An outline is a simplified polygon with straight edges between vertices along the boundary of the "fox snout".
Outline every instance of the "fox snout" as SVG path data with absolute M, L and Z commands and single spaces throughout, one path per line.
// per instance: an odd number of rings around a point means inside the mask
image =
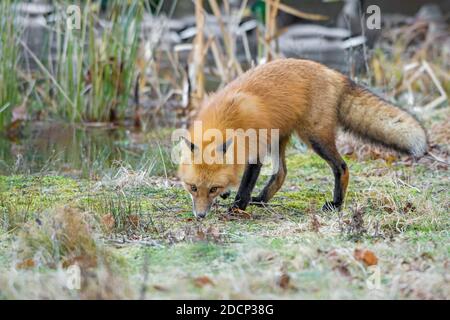
M 194 215 L 195 213 L 196 218 L 202 219 L 206 217 L 207 212 L 204 212 L 198 213 L 194 211 Z
M 213 201 L 207 201 L 210 199 L 198 199 L 192 198 L 193 208 L 193 212 L 196 218 L 202 219 L 205 218 L 210 209 L 212 205 Z

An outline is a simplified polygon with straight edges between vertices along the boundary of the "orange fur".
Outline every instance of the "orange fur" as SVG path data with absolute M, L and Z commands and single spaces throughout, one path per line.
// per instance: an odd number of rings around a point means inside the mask
M 262 65 L 250 70 L 208 98 L 201 108 L 195 120 L 202 122 L 203 130 L 213 128 L 225 133 L 226 129 L 280 129 L 280 139 L 287 139 L 295 132 L 330 164 L 338 178 L 343 199 L 348 182 L 349 173 L 335 146 L 336 131 L 339 125 L 374 142 L 386 145 L 400 151 L 405 151 L 417 156 L 422 155 L 426 149 L 426 139 L 424 131 L 413 117 L 352 82 L 345 76 L 318 63 L 306 60 L 282 59 Z M 191 184 L 202 188 L 204 199 L 204 189 L 216 185 L 223 191 L 238 183 L 244 165 L 218 165 L 198 164 L 190 165 L 180 164 L 179 175 L 189 192 Z M 284 176 L 278 176 L 276 185 L 270 185 L 270 198 L 279 188 L 284 180 Z M 215 141 L 203 141 L 201 136 L 194 136 L 192 143 L 205 147 Z M 195 204 L 198 195 L 191 192 Z M 206 208 L 212 200 L 208 198 Z

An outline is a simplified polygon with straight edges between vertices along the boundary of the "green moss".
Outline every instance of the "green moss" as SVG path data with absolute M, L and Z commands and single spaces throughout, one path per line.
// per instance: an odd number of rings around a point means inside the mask
M 433 171 L 422 165 L 407 166 L 396 164 L 389 166 L 382 160 L 359 162 L 347 159 L 352 174 L 346 204 L 341 213 L 322 213 L 320 209 L 325 200 L 331 200 L 334 180 L 330 168 L 323 160 L 309 152 L 304 154 L 289 151 L 288 160 L 288 175 L 285 183 L 266 208 L 248 207 L 252 219 L 227 220 L 222 218 L 233 199 L 221 200 L 214 212 L 201 222 L 192 219 L 191 202 L 185 191 L 178 186 L 166 187 L 160 182 L 121 186 L 57 176 L 0 176 L 0 217 L 3 226 L 0 253 L 0 268 L 8 269 L 17 263 L 10 249 L 26 222 L 41 217 L 54 207 L 69 206 L 90 214 L 101 226 L 108 214 L 112 214 L 116 223 L 107 233 L 101 227 L 98 239 L 115 239 L 103 243 L 111 252 L 118 273 L 131 277 L 130 284 L 137 290 L 141 290 L 142 275 L 147 268 L 149 284 L 166 288 L 162 291 L 149 285 L 148 290 L 152 297 L 186 297 L 190 298 L 239 297 L 244 291 L 250 297 L 351 298 L 374 297 L 364 284 L 369 271 L 352 256 L 355 248 L 370 248 L 377 256 L 383 269 L 382 282 L 388 288 L 395 277 L 403 279 L 398 265 L 405 261 L 429 268 L 414 274 L 417 283 L 439 278 L 443 271 L 443 262 L 449 254 L 448 237 L 447 186 L 443 171 Z M 282 267 L 288 273 L 293 287 L 287 290 L 280 289 L 275 280 Z M 213 279 L 214 285 L 203 288 L 195 285 L 192 279 L 205 275 Z M 125 223 L 130 216 L 139 216 L 139 227 L 131 227 Z M 354 231 L 355 217 L 360 212 L 363 231 Z M 427 284 L 434 295 L 442 297 L 442 290 L 436 285 Z M 396 292 L 394 297 L 409 297 L 412 293 Z M 258 183 L 259 190 L 265 184 L 263 180 Z M 122 247 L 120 239 L 129 239 Z M 6 227 L 5 216 L 10 220 Z

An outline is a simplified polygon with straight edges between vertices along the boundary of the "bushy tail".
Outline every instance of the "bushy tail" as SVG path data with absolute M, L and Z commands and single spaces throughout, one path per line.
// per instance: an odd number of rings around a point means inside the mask
M 353 83 L 351 84 L 343 95 L 338 114 L 340 123 L 345 129 L 361 137 L 401 152 L 405 152 L 417 157 L 423 156 L 427 149 L 427 140 L 425 132 L 421 126 L 410 114 L 387 102 L 364 88 Z

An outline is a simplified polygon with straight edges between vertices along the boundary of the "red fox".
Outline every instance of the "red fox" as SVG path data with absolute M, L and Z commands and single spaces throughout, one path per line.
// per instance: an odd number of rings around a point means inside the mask
M 227 196 L 230 188 L 240 183 L 235 200 L 230 210 L 240 209 L 245 210 L 249 203 L 267 203 L 281 187 L 285 179 L 287 171 L 285 160 L 286 147 L 290 137 L 294 133 L 328 163 L 334 174 L 334 185 L 333 200 L 324 203 L 323 210 L 341 210 L 349 179 L 349 169 L 335 147 L 336 131 L 340 127 L 374 143 L 418 157 L 424 155 L 427 149 L 427 138 L 424 130 L 412 116 L 358 85 L 342 74 L 316 62 L 297 59 L 280 59 L 251 69 L 208 98 L 202 105 L 196 117 L 196 121 L 202 121 L 202 131 L 213 128 L 224 133 L 228 129 L 279 129 L 278 148 L 280 163 L 278 171 L 273 174 L 259 195 L 252 198 L 251 194 L 260 173 L 262 164 L 259 158 L 256 163 L 234 164 L 180 163 L 179 175 L 184 187 L 191 195 L 193 202 L 193 211 L 196 217 L 204 218 L 218 195 Z M 214 145 L 225 154 L 233 141 L 217 142 L 197 135 L 191 140 L 185 139 L 192 153 L 198 148 Z M 190 127 L 191 137 L 195 134 Z

